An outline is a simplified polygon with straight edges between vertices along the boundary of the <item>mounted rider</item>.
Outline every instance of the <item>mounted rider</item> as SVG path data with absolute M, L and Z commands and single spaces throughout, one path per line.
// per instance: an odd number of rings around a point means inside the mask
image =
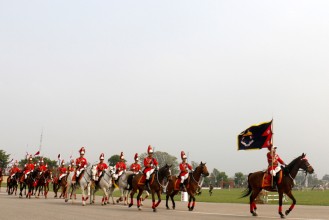
M 121 152 L 120 157 L 120 161 L 116 163 L 116 173 L 112 175 L 114 182 L 118 180 L 123 173 L 124 172 L 126 171 L 126 166 L 123 152 Z
M 16 173 L 21 172 L 21 171 L 18 167 L 17 168 L 18 164 L 17 160 L 16 160 L 13 165 L 9 172 L 10 173 L 10 177 L 8 183 L 9 183 L 12 178 L 13 178 Z
M 47 171 L 47 165 L 44 164 L 44 161 L 42 157 L 39 162 L 39 165 L 37 169 L 40 173 L 38 174 L 40 175 L 46 171 Z
M 151 175 L 154 171 L 156 169 L 158 169 L 158 163 L 156 159 L 154 158 L 153 157 L 153 149 L 151 145 L 149 145 L 148 147 L 147 154 L 148 152 L 148 157 L 145 157 L 144 160 L 144 167 L 145 167 L 143 171 L 144 175 L 146 176 L 146 180 L 145 185 L 147 186 L 148 190 L 150 190 L 149 179 Z
M 108 167 L 109 166 L 105 163 L 104 162 L 104 153 L 101 153 L 99 158 L 100 162 L 97 164 L 96 169 L 97 173 L 96 171 L 95 181 L 99 181 L 99 179 L 103 174 L 103 173 Z
M 189 174 L 189 170 L 193 171 L 193 170 L 192 166 L 188 163 L 185 161 L 187 161 L 187 157 L 184 151 L 181 151 L 181 157 L 182 161 L 179 165 L 180 173 L 179 175 L 180 179 L 180 190 L 182 191 L 186 191 L 185 184 L 184 186 L 184 181 L 188 179 Z
M 65 167 L 65 163 L 63 159 L 61 162 L 61 165 L 58 169 L 59 176 L 58 177 L 58 183 L 59 185 L 63 177 L 67 176 L 67 168 Z
M 30 155 L 28 159 L 27 165 L 26 163 L 24 166 L 24 176 L 23 174 L 20 180 L 20 182 L 24 182 L 24 181 L 27 177 L 27 175 L 31 173 L 31 170 L 32 172 L 35 168 L 35 166 L 32 159 L 32 155 Z
M 282 165 L 286 166 L 286 164 L 284 162 L 276 152 L 277 147 L 275 146 L 271 146 L 269 147 L 268 148 L 269 152 L 267 153 L 268 167 L 268 173 L 272 175 L 273 181 L 273 189 L 277 189 L 278 174 L 280 173 L 281 167 L 280 165 L 279 167 L 279 163 Z
M 141 165 L 139 164 L 139 160 L 138 153 L 136 153 L 134 157 L 135 162 L 131 164 L 130 168 L 130 172 L 131 171 L 135 174 L 137 174 L 141 172 Z
M 79 150 L 80 156 L 81 157 L 77 158 L 75 163 L 77 167 L 75 171 L 75 180 L 78 180 L 79 182 L 79 178 L 81 174 L 85 169 L 86 168 L 88 163 L 86 159 L 84 158 L 85 152 L 85 148 L 83 147 Z M 73 180 L 74 182 L 74 179 Z
M 70 172 L 74 172 L 75 170 L 75 164 L 74 159 L 71 159 L 70 162 L 69 167 L 68 165 L 67 172 L 69 173 Z

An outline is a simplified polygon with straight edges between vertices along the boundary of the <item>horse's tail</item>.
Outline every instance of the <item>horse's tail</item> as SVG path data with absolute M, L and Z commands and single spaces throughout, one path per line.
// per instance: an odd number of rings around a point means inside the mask
M 248 178 L 248 185 L 246 189 L 242 192 L 242 196 L 239 198 L 243 198 L 246 197 L 251 194 L 252 190 L 249 179 L 251 174 L 253 173 L 249 173 Z

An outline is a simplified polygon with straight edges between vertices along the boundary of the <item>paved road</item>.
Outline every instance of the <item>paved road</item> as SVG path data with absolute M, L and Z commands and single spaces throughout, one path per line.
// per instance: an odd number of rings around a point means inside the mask
M 9 196 L 4 193 L 5 189 L 3 187 L 0 196 L 0 202 L 1 220 L 18 220 L 22 219 L 26 220 L 71 219 L 123 219 L 154 219 L 158 220 L 179 219 L 199 220 L 204 219 L 210 220 L 215 219 L 231 220 L 236 219 L 279 219 L 277 212 L 277 206 L 271 205 L 258 205 L 258 212 L 259 216 L 256 218 L 251 216 L 248 211 L 248 205 L 244 204 L 230 204 L 208 203 L 196 203 L 196 209 L 192 212 L 187 211 L 187 202 L 176 202 L 176 210 L 165 210 L 165 200 L 159 206 L 156 213 L 152 212 L 150 200 L 146 200 L 142 210 L 138 211 L 136 206 L 129 208 L 122 205 L 112 205 L 100 206 L 100 197 L 97 198 L 97 204 L 84 206 L 81 205 L 81 198 L 78 194 L 78 199 L 67 203 L 62 199 L 56 199 L 52 198 L 53 194 L 49 193 L 50 194 L 48 199 L 41 198 L 21 199 L 16 196 Z M 286 219 L 303 220 L 309 219 L 318 220 L 329 219 L 329 207 L 325 206 L 299 206 L 297 205 L 294 210 Z M 288 208 L 287 204 L 284 209 Z

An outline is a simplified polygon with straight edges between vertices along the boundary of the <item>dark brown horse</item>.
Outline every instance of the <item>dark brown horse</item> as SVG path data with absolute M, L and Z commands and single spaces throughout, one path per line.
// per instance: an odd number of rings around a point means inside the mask
M 63 177 L 59 181 L 58 177 L 54 178 L 52 184 L 53 184 L 53 188 L 54 194 L 55 192 L 54 198 L 61 198 L 63 197 L 64 198 L 66 191 L 67 177 L 69 175 L 67 175 Z M 60 189 L 61 189 L 61 193 L 59 197 L 57 195 L 57 194 L 59 190 Z
M 165 178 L 169 179 L 169 178 L 171 174 L 170 166 L 166 164 L 166 165 L 162 167 L 158 170 L 156 170 L 151 174 L 150 179 L 150 183 L 149 183 L 151 191 L 152 197 L 152 208 L 155 213 L 156 211 L 156 207 L 160 204 L 161 200 L 161 194 L 162 190 L 167 187 L 163 184 Z M 130 208 L 133 204 L 133 199 L 134 195 L 137 191 L 138 190 L 139 192 L 137 196 L 137 207 L 140 211 L 141 201 L 141 196 L 143 192 L 145 189 L 145 178 L 144 174 L 138 174 L 133 178 L 132 183 L 132 190 L 130 194 L 131 200 L 131 201 L 129 205 Z M 158 202 L 156 204 L 155 201 L 155 194 L 156 193 L 158 198 Z
M 294 185 L 294 180 L 300 168 L 306 173 L 313 173 L 314 170 L 306 158 L 306 156 L 303 152 L 303 154 L 295 159 L 288 165 L 283 169 L 283 176 L 281 182 L 277 183 L 279 198 L 279 207 L 278 211 L 281 218 L 285 218 L 285 216 L 282 212 L 282 205 L 283 193 L 285 193 L 293 202 L 290 207 L 285 213 L 287 215 L 292 211 L 296 203 L 296 199 L 294 197 L 292 193 L 292 188 Z M 271 186 L 263 187 L 263 178 L 266 172 L 260 171 L 254 173 L 250 173 L 248 177 L 248 187 L 242 197 L 246 197 L 246 196 L 250 195 L 250 211 L 253 216 L 257 216 L 256 210 L 257 208 L 255 203 L 255 199 L 262 189 L 269 191 L 274 191 Z
M 28 192 L 26 196 L 26 198 L 31 198 L 31 194 L 32 195 L 34 190 L 36 186 L 37 181 L 39 178 L 39 172 L 36 170 L 32 170 L 27 176 L 27 178 L 20 182 L 20 192 L 19 197 L 22 198 L 22 192 L 24 188 L 25 190 L 27 186 L 28 190 Z M 25 175 L 24 173 L 21 175 Z
M 1 186 L 3 179 L 3 172 L 1 167 L 0 170 L 0 193 L 1 191 Z
M 193 172 L 189 174 L 189 178 L 187 180 L 187 185 L 186 189 L 188 193 L 189 197 L 188 207 L 189 211 L 193 211 L 195 204 L 195 196 L 201 186 L 200 182 L 201 176 L 208 176 L 209 174 L 208 169 L 207 171 L 206 163 L 201 162 L 199 166 L 195 168 Z M 175 209 L 175 206 L 174 197 L 179 191 L 179 184 L 177 184 L 177 181 L 181 181 L 177 178 L 179 177 L 172 176 L 172 177 L 169 181 L 166 194 L 166 205 L 167 209 L 169 209 L 168 202 L 170 196 L 172 203 L 172 208 Z M 191 203 L 192 201 L 192 205 L 191 207 Z
M 38 190 L 38 195 L 36 195 L 36 198 L 39 198 L 40 192 L 42 190 L 43 190 L 43 194 L 47 200 L 47 196 L 49 189 L 49 183 L 52 179 L 52 172 L 51 170 L 47 170 L 43 172 L 42 173 L 39 178 L 37 182 L 36 189 L 36 194 Z
M 7 181 L 7 189 L 8 195 L 12 195 L 14 192 L 16 196 L 18 185 L 19 180 L 22 174 L 22 172 L 16 172 L 14 175 L 10 176 L 8 176 Z

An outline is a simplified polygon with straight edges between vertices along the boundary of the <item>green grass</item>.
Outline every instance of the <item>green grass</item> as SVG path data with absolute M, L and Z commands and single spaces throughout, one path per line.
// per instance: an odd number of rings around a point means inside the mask
M 223 203 L 237 203 L 248 204 L 249 197 L 244 198 L 240 198 L 244 189 L 230 189 L 232 190 L 224 189 L 217 189 L 213 190 L 212 196 L 209 196 L 208 190 L 204 189 L 201 195 L 196 196 L 196 201 L 200 202 Z M 293 195 L 294 195 L 297 201 L 297 205 L 310 205 L 329 206 L 329 190 L 321 191 L 317 191 L 308 189 L 307 191 L 293 191 Z M 119 197 L 119 192 L 117 189 L 114 193 L 114 197 Z M 177 201 L 181 199 L 180 194 L 175 196 L 175 200 Z M 272 201 L 268 204 L 278 204 L 278 201 Z M 284 204 L 290 204 L 292 200 L 288 199 L 288 202 Z M 6 187 L 6 183 L 2 183 L 2 187 Z M 165 195 L 163 194 L 161 199 L 165 200 Z M 96 195 L 102 195 L 99 190 Z M 52 186 L 50 186 L 50 190 L 52 190 Z M 79 191 L 76 192 L 79 193 Z

